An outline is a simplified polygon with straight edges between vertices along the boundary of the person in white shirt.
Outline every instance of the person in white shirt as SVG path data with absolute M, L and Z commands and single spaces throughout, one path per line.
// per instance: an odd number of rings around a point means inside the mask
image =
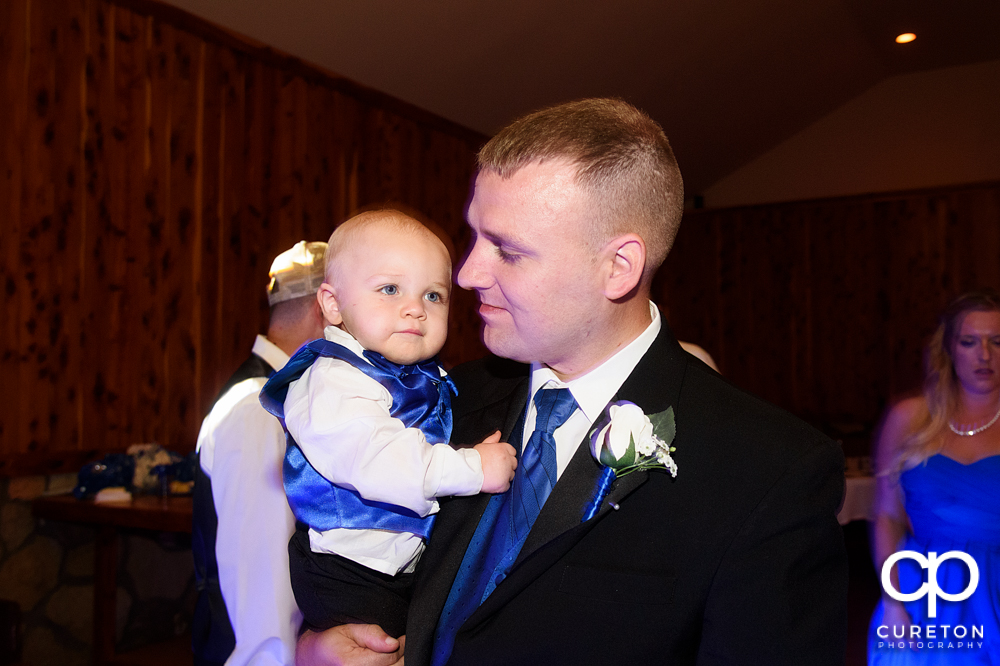
M 259 404 L 258 395 L 268 376 L 285 365 L 291 355 L 303 343 L 322 336 L 324 318 L 314 295 L 322 281 L 326 243 L 302 241 L 273 260 L 267 292 L 271 308 L 267 336 L 258 335 L 249 357 L 226 383 L 201 427 L 197 444 L 199 464 L 196 469 L 192 544 L 195 563 L 198 598 L 193 623 L 192 641 L 196 665 L 261 666 L 293 665 L 301 616 L 292 594 L 288 572 L 287 542 L 294 530 L 294 518 L 288 506 L 281 483 L 281 465 L 285 449 L 285 437 L 279 424 Z
M 282 420 L 289 438 L 284 467 L 285 490 L 299 526 L 289 545 L 291 583 L 308 628 L 320 629 L 355 621 L 383 623 L 389 633 L 402 634 L 402 624 L 390 621 L 406 603 L 410 576 L 429 534 L 440 497 L 503 492 L 508 488 L 516 465 L 514 449 L 495 434 L 474 447 L 457 449 L 450 447 L 452 383 L 435 359 L 446 339 L 451 283 L 451 259 L 442 241 L 420 222 L 395 210 L 366 211 L 342 224 L 330 237 L 325 278 L 317 297 L 328 323 L 323 338 L 304 347 L 264 386 L 261 403 Z M 377 584 L 381 594 L 349 616 L 340 611 L 360 582 Z

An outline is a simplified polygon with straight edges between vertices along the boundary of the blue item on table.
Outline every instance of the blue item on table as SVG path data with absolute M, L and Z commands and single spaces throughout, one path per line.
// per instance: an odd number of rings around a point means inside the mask
M 83 465 L 78 475 L 78 484 L 73 490 L 73 495 L 79 499 L 91 497 L 104 488 L 120 486 L 131 489 L 135 466 L 135 461 L 131 455 L 120 453 L 107 454 L 102 460 Z

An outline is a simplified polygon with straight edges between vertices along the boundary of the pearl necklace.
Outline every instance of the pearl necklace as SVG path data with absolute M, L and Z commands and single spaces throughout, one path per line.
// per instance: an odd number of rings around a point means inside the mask
M 980 433 L 986 430 L 995 424 L 1000 418 L 1000 407 L 998 410 L 989 422 L 979 427 L 966 430 L 960 430 L 949 420 L 948 424 L 951 431 L 957 435 L 964 437 L 970 437 Z M 964 426 L 966 424 L 959 424 Z

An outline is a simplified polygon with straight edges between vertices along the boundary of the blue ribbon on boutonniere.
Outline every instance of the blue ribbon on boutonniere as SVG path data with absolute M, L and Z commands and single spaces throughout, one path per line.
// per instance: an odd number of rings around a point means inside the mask
M 668 471 L 672 477 L 677 477 L 677 466 L 670 454 L 676 450 L 671 445 L 677 432 L 673 408 L 669 407 L 663 412 L 647 416 L 638 405 L 628 401 L 619 401 L 611 404 L 603 417 L 599 421 L 591 437 L 591 451 L 597 461 L 604 466 L 595 488 L 593 498 L 584 511 L 582 522 L 588 521 L 597 514 L 615 479 L 639 470 L 662 469 Z

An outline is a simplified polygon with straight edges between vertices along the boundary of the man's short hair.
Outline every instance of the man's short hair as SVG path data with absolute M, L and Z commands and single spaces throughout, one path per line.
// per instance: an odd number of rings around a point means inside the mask
M 646 114 L 620 99 L 586 99 L 545 108 L 520 118 L 502 130 L 483 147 L 478 156 L 478 167 L 507 179 L 525 165 L 549 159 L 565 159 L 576 165 L 576 182 L 592 196 L 596 213 L 592 240 L 597 247 L 622 233 L 636 232 L 645 242 L 647 257 L 643 280 L 650 280 L 673 244 L 683 212 L 683 182 L 673 151 L 661 127 Z
M 269 327 L 294 327 L 307 319 L 318 305 L 316 295 L 313 294 L 280 301 L 271 306 L 269 312 Z

